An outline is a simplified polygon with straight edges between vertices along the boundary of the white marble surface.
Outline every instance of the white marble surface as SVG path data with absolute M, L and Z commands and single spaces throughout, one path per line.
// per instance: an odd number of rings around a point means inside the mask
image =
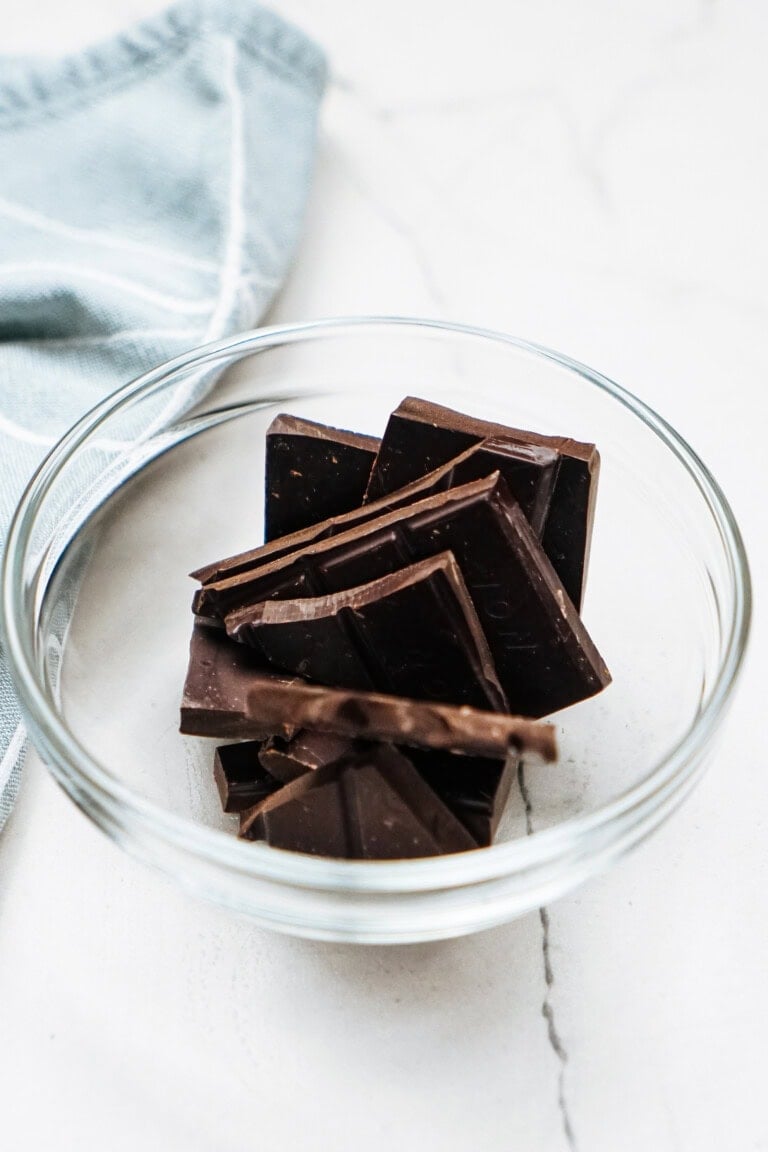
M 440 945 L 368 950 L 306 943 L 269 934 L 188 899 L 108 844 L 55 788 L 36 760 L 31 761 L 20 803 L 0 846 L 0 1145 L 16 1150 L 213 1150 L 248 1146 L 328 1152 L 381 1149 L 704 1152 L 768 1149 L 764 1088 L 768 1002 L 768 784 L 762 732 L 750 726 L 765 710 L 767 629 L 759 601 L 752 655 L 718 763 L 681 812 L 622 866 L 549 909 L 550 986 L 545 979 L 542 922 L 537 914 L 484 935 Z M 277 5 L 328 47 L 335 76 L 325 105 L 317 176 L 304 240 L 291 279 L 273 313 L 276 319 L 371 311 L 430 314 L 502 328 L 567 351 L 621 381 L 655 406 L 689 438 L 722 482 L 745 529 L 759 599 L 768 571 L 765 354 L 768 341 L 768 157 L 766 133 L 768 10 L 760 3 L 675 0 L 445 4 L 430 0 L 351 5 L 338 0 L 282 0 Z M 2 48 L 11 51 L 71 49 L 159 6 L 152 0 L 73 0 L 67 5 L 3 0 Z

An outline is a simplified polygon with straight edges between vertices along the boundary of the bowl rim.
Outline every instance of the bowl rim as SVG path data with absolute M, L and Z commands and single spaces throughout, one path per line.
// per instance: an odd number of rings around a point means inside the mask
M 532 870 L 577 853 L 590 854 L 636 830 L 635 840 L 654 824 L 653 813 L 695 773 L 700 754 L 724 718 L 744 660 L 751 622 L 751 581 L 746 550 L 736 518 L 720 486 L 692 448 L 670 424 L 625 388 L 576 360 L 538 344 L 494 330 L 442 320 L 404 316 L 340 316 L 262 327 L 197 347 L 159 365 L 110 394 L 77 421 L 44 458 L 25 489 L 11 521 L 2 568 L 2 599 L 0 611 L 10 669 L 29 734 L 53 773 L 75 801 L 107 833 L 132 823 L 172 846 L 239 873 L 282 884 L 330 891 L 400 893 L 462 887 Z M 523 837 L 470 853 L 403 861 L 348 861 L 309 856 L 239 841 L 228 832 L 211 828 L 170 812 L 124 785 L 77 741 L 44 688 L 36 667 L 32 613 L 25 608 L 24 560 L 37 509 L 78 446 L 119 409 L 177 376 L 220 359 L 233 359 L 279 345 L 364 327 L 417 328 L 502 343 L 561 366 L 609 395 L 644 423 L 677 457 L 696 484 L 717 527 L 734 590 L 731 619 L 722 621 L 725 643 L 710 697 L 682 737 L 635 783 L 602 806 Z M 151 427 L 135 443 L 149 438 Z

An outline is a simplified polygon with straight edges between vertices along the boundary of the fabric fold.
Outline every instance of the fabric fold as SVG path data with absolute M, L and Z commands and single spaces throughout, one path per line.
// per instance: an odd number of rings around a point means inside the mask
M 300 31 L 250 0 L 198 0 L 172 8 L 104 42 L 57 61 L 0 57 L 0 319 L 0 543 L 25 482 L 45 452 L 72 423 L 100 399 L 150 367 L 190 347 L 256 324 L 284 278 L 300 232 L 314 159 L 317 113 L 326 77 L 324 54 Z M 23 757 L 23 729 L 0 644 L 0 828 L 10 811 Z M 189 392 L 162 413 L 168 421 L 195 398 Z

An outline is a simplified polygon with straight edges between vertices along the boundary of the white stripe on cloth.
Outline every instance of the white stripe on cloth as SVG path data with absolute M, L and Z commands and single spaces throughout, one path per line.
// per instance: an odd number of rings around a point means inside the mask
M 217 275 L 220 267 L 213 261 L 204 260 L 136 241 L 114 236 L 95 230 L 70 225 L 62 221 L 0 197 L 0 215 L 41 231 L 73 241 L 137 254 L 153 260 L 159 260 L 180 266 Z
M 23 749 L 26 737 L 26 730 L 24 725 L 21 721 L 17 726 L 0 763 L 0 796 L 1 796 L 10 779 L 12 771 Z
M 76 279 L 90 279 L 109 287 L 131 294 L 167 311 L 185 314 L 205 314 L 216 302 L 212 299 L 197 301 L 175 297 L 150 288 L 140 282 L 128 278 L 99 271 L 85 266 L 54 262 L 32 261 L 11 263 L 0 265 L 0 277 L 16 277 L 29 273 L 35 276 L 48 273 Z
M 230 37 L 222 37 L 224 73 L 224 86 L 229 99 L 230 113 L 230 172 L 228 202 L 228 227 L 221 271 L 219 296 L 204 336 L 204 342 L 215 340 L 226 332 L 238 304 L 242 273 L 243 246 L 245 234 L 244 194 L 245 186 L 245 140 L 242 96 L 237 75 L 238 51 L 236 43 Z M 142 434 L 143 441 L 171 422 L 189 404 L 206 373 L 194 373 L 174 393 L 171 399 Z

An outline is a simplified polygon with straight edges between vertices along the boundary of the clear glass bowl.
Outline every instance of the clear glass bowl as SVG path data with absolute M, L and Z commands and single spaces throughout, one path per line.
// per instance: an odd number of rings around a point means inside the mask
M 99 405 L 66 435 L 41 466 L 19 506 L 10 534 L 2 581 L 7 650 L 32 738 L 58 781 L 93 821 L 124 848 L 198 893 L 274 928 L 311 937 L 364 942 L 401 942 L 446 937 L 489 927 L 550 901 L 616 860 L 658 826 L 678 806 L 708 764 L 742 662 L 750 614 L 749 573 L 737 523 L 716 483 L 683 439 L 642 403 L 602 376 L 562 356 L 499 334 L 439 322 L 355 317 L 264 329 L 192 351 L 152 371 Z M 288 853 L 234 838 L 235 818 L 221 814 L 211 772 L 213 741 L 178 734 L 178 710 L 191 624 L 189 570 L 261 540 L 264 431 L 279 409 L 370 434 L 383 431 L 388 413 L 408 393 L 494 420 L 596 442 L 603 458 L 584 618 L 615 679 L 605 693 L 557 715 L 560 763 L 522 769 L 496 846 L 460 855 L 403 862 L 347 862 Z

